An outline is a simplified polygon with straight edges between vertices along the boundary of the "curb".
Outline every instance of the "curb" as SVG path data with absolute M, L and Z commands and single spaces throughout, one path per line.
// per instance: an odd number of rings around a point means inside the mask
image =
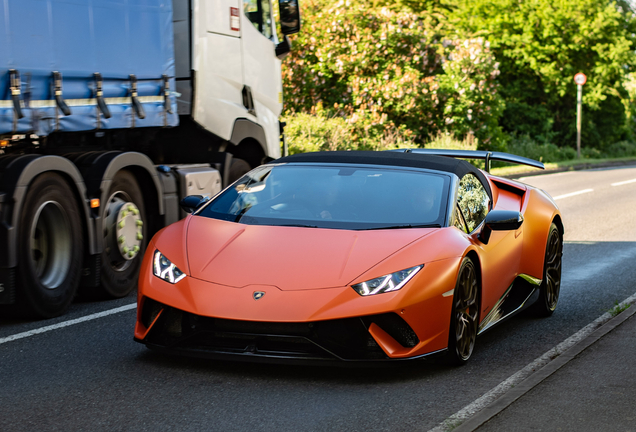
M 489 405 L 457 427 L 453 429 L 453 432 L 473 432 L 493 418 L 558 370 L 600 339 L 619 326 L 632 316 L 636 314 L 636 304 L 632 304 L 632 306 L 607 322 L 580 342 L 537 371 Z

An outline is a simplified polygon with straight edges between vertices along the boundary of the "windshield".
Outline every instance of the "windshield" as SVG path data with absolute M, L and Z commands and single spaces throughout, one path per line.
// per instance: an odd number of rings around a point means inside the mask
M 251 171 L 213 200 L 197 214 L 201 216 L 254 225 L 297 226 L 344 229 L 370 229 L 424 227 L 442 227 L 446 218 L 447 199 L 450 179 L 448 175 L 389 167 L 361 166 L 287 164 L 261 166 Z

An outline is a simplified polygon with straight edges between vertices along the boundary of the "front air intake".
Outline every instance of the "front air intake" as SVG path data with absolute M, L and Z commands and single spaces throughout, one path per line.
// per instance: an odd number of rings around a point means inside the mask
M 411 348 L 417 345 L 420 341 L 419 339 L 411 327 L 398 315 L 394 313 L 387 313 L 385 314 L 363 317 L 362 320 L 368 328 L 373 322 L 405 348 Z

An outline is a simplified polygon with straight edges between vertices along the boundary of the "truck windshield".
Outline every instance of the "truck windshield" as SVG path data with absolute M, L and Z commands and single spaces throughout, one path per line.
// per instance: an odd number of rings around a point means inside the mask
M 253 225 L 298 226 L 354 230 L 422 227 L 440 227 L 445 225 L 450 176 L 443 174 L 389 167 L 363 166 L 286 164 L 262 166 L 251 171 L 215 198 L 196 214 L 200 216 Z

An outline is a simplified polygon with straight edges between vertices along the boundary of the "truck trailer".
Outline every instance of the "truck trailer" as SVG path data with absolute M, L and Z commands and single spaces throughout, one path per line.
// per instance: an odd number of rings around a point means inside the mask
M 283 126 L 279 119 L 282 108 L 281 60 L 292 48 L 287 36 L 300 30 L 298 0 L 279 0 L 281 41 L 278 37 L 271 0 L 5 0 L 0 12 L 0 188 L 0 310 L 17 307 L 33 315 L 47 319 L 64 313 L 80 289 L 90 296 L 120 298 L 134 290 L 147 240 L 158 230 L 186 215 L 179 207 L 180 200 L 189 195 L 212 196 L 253 167 L 280 156 Z

